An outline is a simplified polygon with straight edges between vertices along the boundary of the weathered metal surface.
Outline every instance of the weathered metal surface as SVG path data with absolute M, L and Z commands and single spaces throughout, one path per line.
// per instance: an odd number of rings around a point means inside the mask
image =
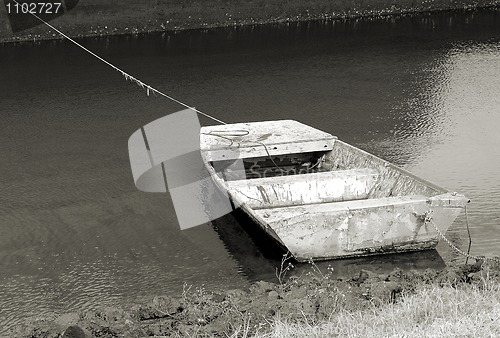
M 336 138 L 329 134 L 311 127 L 292 120 L 274 121 L 231 124 L 205 127 L 201 128 L 200 137 L 200 146 L 208 161 L 216 161 L 240 158 L 259 157 L 270 155 L 274 155 L 320 151 L 327 151 L 332 149 Z
M 437 233 L 431 223 L 425 223 L 426 217 L 436 225 L 444 233 L 461 211 L 460 207 L 443 208 L 430 205 L 427 197 L 417 195 L 352 201 L 255 210 L 255 214 L 272 229 L 295 257 L 300 260 L 337 258 L 342 257 L 357 256 L 375 253 L 400 251 L 404 246 L 409 250 L 417 250 L 421 244 L 437 243 Z
M 231 178 L 231 167 L 218 174 L 210 163 L 215 158 L 226 158 L 223 142 L 217 144 L 218 155 L 214 157 L 213 149 L 206 145 L 202 155 L 214 180 L 222 189 L 227 191 L 236 204 L 281 245 L 285 247 L 300 261 L 312 259 L 328 259 L 434 248 L 438 241 L 438 235 L 434 225 L 444 234 L 468 201 L 463 195 L 449 192 L 400 168 L 357 148 L 332 138 L 332 150 L 321 152 L 322 142 L 329 139 L 320 133 L 323 138 L 319 143 L 312 143 L 316 149 L 293 144 L 282 144 L 276 153 L 266 154 L 269 143 L 258 152 L 249 139 L 246 148 L 247 161 L 262 162 L 271 157 L 280 163 L 288 156 L 293 156 L 293 166 L 300 166 L 298 158 L 322 159 L 315 166 L 315 172 L 297 173 L 293 175 L 246 179 L 248 173 L 239 173 L 237 178 Z M 296 142 L 301 139 L 295 135 L 284 137 L 282 133 L 271 136 L 266 134 L 265 138 L 274 142 Z M 258 123 L 266 131 L 279 130 L 279 123 L 290 123 L 290 121 L 273 121 Z M 229 130 L 233 130 L 256 123 L 223 126 Z M 299 149 L 315 155 L 295 156 Z M 226 143 L 226 154 L 231 155 L 231 151 Z
M 379 172 L 380 178 L 378 183 L 370 193 L 369 198 L 407 195 L 410 194 L 421 194 L 427 196 L 431 196 L 445 193 L 446 189 L 435 185 L 369 153 L 339 140 L 337 140 L 332 151 L 327 153 L 323 166 L 331 170 L 362 168 L 370 168 L 375 169 Z
M 321 203 L 349 200 L 356 200 L 367 198 L 370 191 L 377 182 L 378 175 L 376 170 L 370 169 L 352 169 L 347 170 L 328 172 L 322 172 L 300 175 L 272 177 L 256 179 L 232 181 L 227 183 L 230 191 L 239 196 L 242 201 L 254 209 Z

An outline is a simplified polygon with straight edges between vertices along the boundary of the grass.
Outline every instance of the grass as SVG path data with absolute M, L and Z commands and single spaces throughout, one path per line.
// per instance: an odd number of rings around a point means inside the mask
M 327 321 L 319 323 L 309 323 L 306 317 L 301 321 L 291 321 L 285 318 L 279 318 L 272 323 L 270 332 L 256 335 L 255 337 L 333 337 L 337 336 L 346 337 L 444 337 L 495 337 L 500 336 L 500 284 L 492 279 L 486 278 L 478 284 L 461 284 L 457 286 L 441 286 L 434 284 L 419 287 L 414 292 L 402 295 L 397 303 L 378 306 L 373 304 L 365 309 L 353 312 L 341 310 Z

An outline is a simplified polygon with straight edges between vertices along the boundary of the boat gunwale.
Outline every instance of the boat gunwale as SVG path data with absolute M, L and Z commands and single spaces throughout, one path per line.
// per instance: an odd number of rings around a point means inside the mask
M 444 187 L 438 185 L 423 178 L 418 176 L 407 170 L 384 159 L 368 152 L 367 151 L 345 142 L 341 140 L 337 139 L 335 142 L 333 151 L 335 150 L 335 144 L 338 142 L 353 149 L 374 160 L 382 163 L 386 167 L 390 167 L 415 180 L 441 193 L 446 193 L 451 191 Z

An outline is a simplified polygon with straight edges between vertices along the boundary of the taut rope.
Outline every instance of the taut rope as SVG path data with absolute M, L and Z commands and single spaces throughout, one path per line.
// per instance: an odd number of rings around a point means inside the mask
M 30 12 L 33 16 L 58 33 L 63 37 L 67 39 L 77 46 L 120 73 L 124 76 L 126 80 L 129 80 L 134 82 L 142 88 L 146 90 L 148 97 L 151 91 L 154 94 L 158 94 L 168 99 L 185 107 L 194 111 L 199 114 L 211 119 L 219 123 L 223 124 L 227 124 L 227 123 L 210 115 L 199 110 L 171 96 L 166 94 L 159 90 L 145 83 L 133 76 L 122 70 L 85 47 L 76 41 L 35 14 Z M 12 0 L 16 3 L 19 4 L 16 0 Z

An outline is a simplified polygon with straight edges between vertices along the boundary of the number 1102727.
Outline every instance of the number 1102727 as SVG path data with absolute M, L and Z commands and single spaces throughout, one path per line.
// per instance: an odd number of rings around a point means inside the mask
M 8 14 L 32 14 L 36 15 L 41 14 L 39 15 L 48 14 L 56 14 L 63 10 L 62 3 L 60 2 L 37 2 L 21 3 L 17 2 L 10 2 L 6 4 L 6 7 Z

